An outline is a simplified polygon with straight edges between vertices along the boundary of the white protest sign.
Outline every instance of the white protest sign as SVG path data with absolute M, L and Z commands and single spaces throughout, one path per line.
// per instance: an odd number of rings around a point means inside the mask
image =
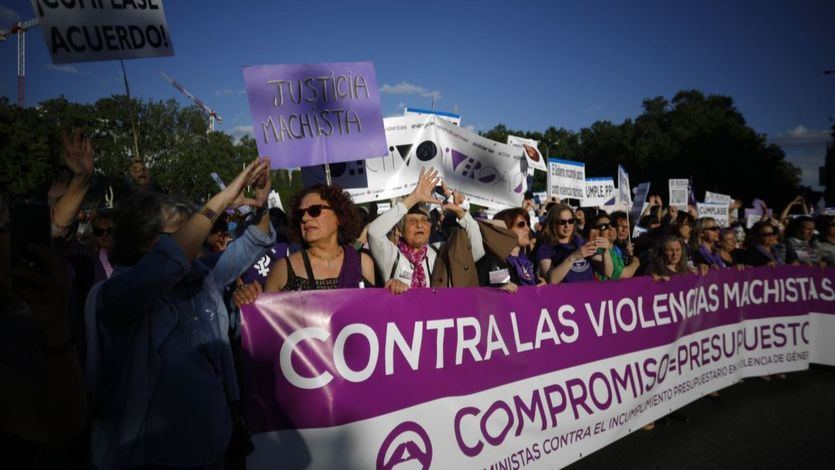
M 706 191 L 704 201 L 706 203 L 718 203 L 730 205 L 732 201 L 731 196 L 719 193 L 709 192 L 711 191 Z
M 623 166 L 618 165 L 618 180 L 616 204 L 621 210 L 628 210 L 632 205 L 630 186 L 628 174 Z
M 669 206 L 675 207 L 681 210 L 688 210 L 689 183 L 689 179 L 668 179 L 669 187 Z
M 641 227 L 636 224 L 633 229 L 632 236 L 633 239 L 640 237 L 644 233 L 648 232 L 648 228 Z
M 697 203 L 698 214 L 699 218 L 708 217 L 714 218 L 718 226 L 725 228 L 730 225 L 729 210 L 729 205 L 721 203 Z
M 31 0 L 43 32 L 47 48 L 55 64 L 78 62 L 169 56 L 175 55 L 161 0 L 141 0 L 135 1 L 115 0 L 65 1 Z
M 346 188 L 356 204 L 384 200 L 410 193 L 416 185 L 421 167 L 434 167 L 449 187 L 459 191 L 473 203 L 489 207 L 519 207 L 526 188 L 526 176 L 522 169 L 523 157 L 515 152 L 510 146 L 487 139 L 457 126 L 446 120 L 433 115 L 423 115 L 386 118 L 384 124 L 389 155 L 384 157 L 355 162 L 348 162 L 348 169 L 353 164 L 356 174 L 363 167 L 367 180 L 367 184 Z M 341 183 L 334 177 L 333 163 L 331 169 L 334 184 Z
M 606 204 L 615 197 L 615 187 L 613 178 L 609 177 L 599 177 L 595 178 L 586 178 L 586 197 L 581 200 L 580 207 L 600 207 Z
M 643 212 L 645 204 L 650 188 L 650 182 L 644 182 L 635 187 L 633 191 L 635 196 L 630 212 L 630 217 L 635 223 L 637 225 L 638 220 Z
M 527 160 L 528 167 L 543 171 L 548 171 L 544 158 L 538 148 L 539 141 L 528 139 L 516 136 L 508 135 L 507 140 L 507 144 L 517 149 L 525 155 Z
M 579 162 L 550 158 L 548 162 L 549 166 L 548 176 L 549 180 L 550 195 L 562 198 L 566 198 L 582 200 L 585 196 L 585 165 Z
M 430 110 L 415 108 L 406 107 L 404 110 L 403 116 L 421 116 L 434 115 L 453 123 L 454 125 L 459 126 L 461 121 L 462 115 L 448 112 Z

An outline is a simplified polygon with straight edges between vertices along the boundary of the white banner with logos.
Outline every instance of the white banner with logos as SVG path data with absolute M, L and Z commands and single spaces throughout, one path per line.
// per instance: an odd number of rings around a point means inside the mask
M 482 137 L 435 115 L 420 115 L 385 118 L 384 123 L 389 155 L 384 157 L 352 162 L 331 165 L 332 184 L 345 188 L 357 203 L 385 200 L 410 193 L 416 185 L 421 167 L 434 167 L 449 187 L 459 191 L 473 203 L 489 207 L 500 208 L 521 206 L 523 195 L 527 189 L 526 174 L 522 171 L 523 157 L 511 146 Z M 325 182 L 323 166 L 302 168 L 302 174 L 305 185 Z

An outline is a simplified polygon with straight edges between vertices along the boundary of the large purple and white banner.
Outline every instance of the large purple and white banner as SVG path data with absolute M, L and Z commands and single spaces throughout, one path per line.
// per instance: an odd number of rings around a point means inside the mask
M 835 299 L 835 270 L 784 267 L 714 271 L 705 276 L 686 275 L 658 284 L 645 277 L 618 282 L 520 288 L 514 296 L 488 288 L 416 289 L 397 297 L 382 289 L 268 294 L 244 309 L 244 407 L 257 446 L 248 463 L 254 469 L 305 468 L 423 468 L 555 468 L 567 465 L 710 392 L 724 388 L 746 377 L 807 369 L 810 362 L 835 365 Z

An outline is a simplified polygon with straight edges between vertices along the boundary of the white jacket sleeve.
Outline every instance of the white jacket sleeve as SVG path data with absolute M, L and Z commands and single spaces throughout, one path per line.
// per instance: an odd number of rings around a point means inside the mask
M 369 248 L 373 258 L 383 278 L 383 282 L 387 282 L 390 278 L 391 268 L 396 259 L 399 252 L 397 246 L 388 239 L 387 235 L 394 226 L 405 216 L 408 211 L 402 202 L 398 202 L 387 211 L 379 216 L 368 225 L 368 238 Z
M 481 232 L 477 223 L 470 214 L 469 212 L 465 212 L 464 217 L 458 220 L 458 224 L 465 229 L 471 243 L 473 258 L 475 262 L 479 261 L 485 254 Z

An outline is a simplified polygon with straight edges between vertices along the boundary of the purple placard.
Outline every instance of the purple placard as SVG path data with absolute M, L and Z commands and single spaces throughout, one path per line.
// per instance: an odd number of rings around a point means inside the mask
M 594 282 L 557 286 L 523 287 L 514 295 L 487 288 L 415 289 L 397 297 L 382 289 L 342 290 L 265 295 L 243 310 L 243 324 L 245 412 L 253 432 L 292 428 L 315 428 L 339 425 L 377 416 L 447 396 L 463 396 L 562 369 L 674 343 L 678 338 L 721 326 L 740 324 L 746 320 L 787 317 L 783 336 L 806 334 L 809 312 L 835 314 L 835 270 L 785 266 L 777 268 L 711 271 L 707 276 L 685 275 L 660 284 L 646 277 L 605 284 Z M 423 330 L 416 371 L 399 348 L 393 348 L 391 370 L 386 370 L 386 338 L 394 324 L 404 341 L 413 345 L 415 328 Z M 480 331 L 479 354 L 485 359 L 491 332 L 499 331 L 510 353 L 495 348 L 489 360 L 476 361 L 468 350 L 459 351 L 459 335 L 472 339 L 476 323 Z M 328 377 L 326 385 L 301 388 L 288 380 L 280 360 L 285 343 L 292 345 L 286 358 L 301 380 Z M 536 331 L 542 330 L 542 309 L 546 309 L 559 341 L 547 340 L 535 348 Z M 369 375 L 360 377 L 372 354 L 368 334 L 377 338 L 377 358 Z M 638 325 L 629 331 L 613 316 L 620 308 L 625 325 L 630 323 L 630 302 Z M 687 314 L 671 313 L 673 302 L 695 305 Z M 343 351 L 341 365 L 335 359 L 337 349 Z M 339 335 L 351 331 L 341 345 Z M 441 329 L 445 332 L 442 340 L 437 340 Z M 354 379 L 346 378 L 346 366 Z
M 357 160 L 384 156 L 388 154 L 374 64 L 369 62 L 250 66 L 243 69 L 247 94 L 253 121 L 253 132 L 260 155 L 269 156 L 274 168 L 291 168 Z

